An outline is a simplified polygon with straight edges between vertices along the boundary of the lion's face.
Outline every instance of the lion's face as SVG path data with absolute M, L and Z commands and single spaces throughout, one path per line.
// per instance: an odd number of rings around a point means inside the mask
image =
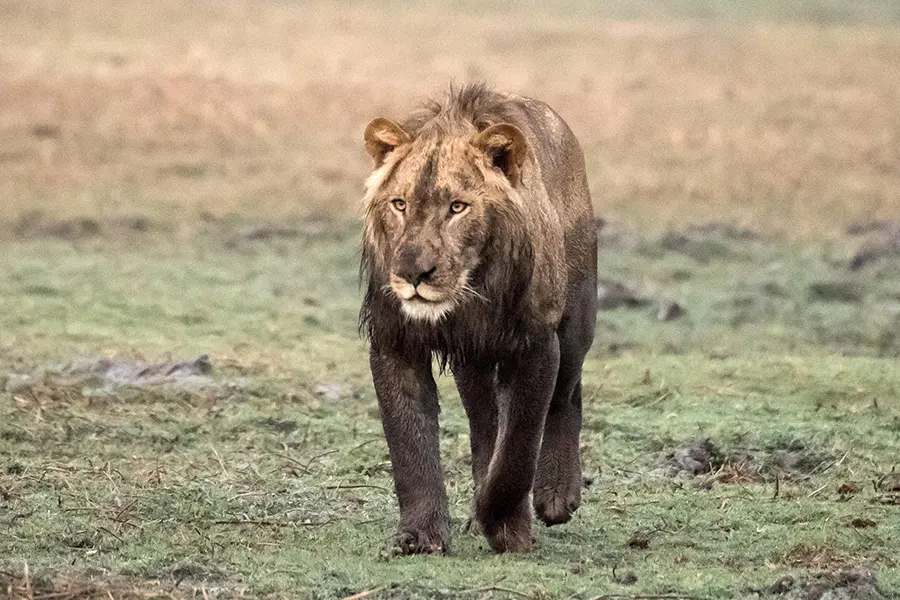
M 366 227 L 367 241 L 386 275 L 385 283 L 399 300 L 402 312 L 411 319 L 435 323 L 468 300 L 486 301 L 473 286 L 470 277 L 479 265 L 489 234 L 489 212 L 492 204 L 507 201 L 512 188 L 502 169 L 494 166 L 498 159 L 474 136 L 463 136 L 404 140 L 402 130 L 389 140 L 402 142 L 391 146 L 376 170 L 368 183 Z
M 460 144 L 453 151 L 440 153 L 435 150 L 423 156 L 413 146 L 405 160 L 400 161 L 391 175 L 372 200 L 369 213 L 383 233 L 385 243 L 382 249 L 390 288 L 400 301 L 403 312 L 412 319 L 436 322 L 468 298 L 478 295 L 470 285 L 469 276 L 477 266 L 487 235 L 485 223 L 486 204 L 490 201 L 483 177 L 474 163 L 474 148 L 470 151 Z

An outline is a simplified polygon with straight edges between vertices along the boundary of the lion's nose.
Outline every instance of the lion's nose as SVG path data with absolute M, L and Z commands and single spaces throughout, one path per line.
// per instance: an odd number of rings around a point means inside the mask
M 424 267 L 415 265 L 408 269 L 403 269 L 398 272 L 397 275 L 411 284 L 415 287 L 422 283 L 426 283 L 436 271 L 436 266 Z
M 406 251 L 400 257 L 395 274 L 411 284 L 415 287 L 422 283 L 426 283 L 433 275 L 437 269 L 436 261 L 430 259 L 426 252 L 418 252 Z

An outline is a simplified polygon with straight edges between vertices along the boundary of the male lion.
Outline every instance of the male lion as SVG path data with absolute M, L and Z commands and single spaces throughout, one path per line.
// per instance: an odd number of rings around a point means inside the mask
M 527 551 L 532 545 L 529 491 L 538 517 L 549 526 L 566 522 L 579 505 L 582 480 L 579 453 L 582 394 L 582 362 L 592 343 L 596 317 L 596 230 L 581 148 L 565 122 L 543 102 L 469 85 L 451 92 L 443 103 L 431 102 L 400 125 L 382 117 L 371 121 L 365 131 L 365 147 L 376 163 L 366 185 L 362 274 L 369 279 L 360 319 L 371 344 L 370 365 L 390 454 L 401 519 L 397 543 L 400 553 L 446 553 L 450 543 L 449 512 L 439 459 L 438 394 L 432 371 L 432 355 L 453 372 L 470 424 L 475 497 L 474 516 L 494 551 Z

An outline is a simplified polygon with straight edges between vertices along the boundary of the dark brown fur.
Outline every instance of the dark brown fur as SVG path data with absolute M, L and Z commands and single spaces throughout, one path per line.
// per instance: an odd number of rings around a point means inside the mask
M 494 551 L 524 551 L 532 546 L 529 492 L 538 517 L 549 525 L 568 521 L 580 502 L 581 471 L 577 450 L 581 419 L 581 367 L 593 338 L 596 307 L 596 234 L 581 150 L 567 125 L 543 103 L 472 86 L 452 91 L 444 103 L 430 102 L 400 125 L 378 118 L 366 130 L 366 147 L 377 164 L 366 195 L 366 227 L 361 272 L 367 286 L 360 322 L 371 343 L 370 364 L 392 461 L 401 517 L 398 546 L 403 553 L 447 551 L 450 542 L 449 517 L 438 453 L 438 396 L 430 366 L 433 355 L 453 372 L 470 423 L 475 485 L 475 516 Z M 465 206 L 460 215 L 447 208 Z

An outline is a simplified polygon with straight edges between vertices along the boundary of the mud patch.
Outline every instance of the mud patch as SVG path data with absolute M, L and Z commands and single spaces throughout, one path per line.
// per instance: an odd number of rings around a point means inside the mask
M 700 486 L 709 487 L 714 483 L 746 483 L 761 482 L 777 475 L 789 479 L 798 476 L 806 476 L 825 471 L 835 463 L 831 455 L 811 450 L 796 442 L 790 442 L 783 447 L 764 450 L 752 450 L 738 449 L 724 450 L 707 437 L 692 442 L 677 448 L 666 455 L 662 465 L 665 475 L 672 477 L 682 474 L 694 477 L 705 476 Z
M 255 421 L 256 424 L 278 433 L 287 434 L 296 430 L 298 426 L 296 420 L 285 420 L 268 417 L 264 419 L 259 419 Z
M 685 473 L 692 476 L 696 476 L 709 473 L 722 464 L 723 457 L 717 446 L 709 438 L 698 440 L 686 446 L 680 447 L 666 457 L 666 475 L 674 476 L 680 473 Z
M 767 589 L 759 591 L 763 597 L 781 597 L 787 600 L 878 600 L 886 598 L 878 589 L 876 578 L 872 572 L 861 568 L 834 571 L 796 577 L 789 575 L 780 579 Z
M 805 448 L 796 448 L 798 449 L 780 450 L 775 450 L 766 462 L 769 471 L 776 470 L 787 472 L 796 472 L 806 474 L 813 474 L 823 471 L 832 461 L 832 457 L 828 454 L 816 452 Z
M 223 385 L 212 377 L 213 367 L 208 355 L 202 355 L 196 359 L 188 361 L 152 363 L 104 358 L 86 358 L 50 368 L 38 376 L 9 376 L 6 386 L 6 391 L 16 393 L 40 385 L 56 388 L 76 388 L 111 392 L 123 387 L 144 388 L 162 388 L 194 392 Z
M 667 456 L 665 466 L 665 473 L 669 476 L 675 476 L 682 473 L 692 476 L 707 475 L 700 486 L 709 488 L 714 482 L 727 483 L 747 483 L 762 480 L 760 463 L 752 456 L 745 452 L 727 452 L 723 451 L 707 438 L 693 442 L 674 451 Z

